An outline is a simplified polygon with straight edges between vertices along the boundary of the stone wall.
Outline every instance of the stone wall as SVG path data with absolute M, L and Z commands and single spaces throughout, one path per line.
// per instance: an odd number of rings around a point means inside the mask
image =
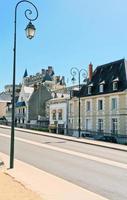
M 39 115 L 40 115 L 40 116 L 45 118 L 46 116 L 46 101 L 52 98 L 51 96 L 51 92 L 49 91 L 48 90 L 45 86 L 41 85 L 37 90 L 35 90 L 31 97 L 29 101 L 29 108 L 28 106 L 29 112 L 29 120 L 37 120 Z

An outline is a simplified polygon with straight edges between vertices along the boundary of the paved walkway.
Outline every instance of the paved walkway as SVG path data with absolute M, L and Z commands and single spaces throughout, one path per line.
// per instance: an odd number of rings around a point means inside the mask
M 0 169 L 0 200 L 44 200 L 41 197 L 29 189 L 25 188 L 24 185 L 23 185 L 15 180 L 11 176 L 6 173 L 5 174 L 5 170 Z
M 36 194 L 38 194 L 44 200 L 109 200 L 99 195 L 84 189 L 76 185 L 57 177 L 38 169 L 32 166 L 15 159 L 15 165 L 14 169 L 5 170 L 7 174 L 14 178 L 14 179 L 13 179 L 6 175 L 6 176 L 0 173 L 0 180 L 1 178 L 0 186 L 0 200 L 12 200 L 9 196 L 10 196 L 14 197 L 13 200 L 18 200 L 22 199 L 23 200 L 40 200 L 38 195 L 37 197 Z M 8 161 L 9 157 L 6 155 L 2 153 L 0 153 L 0 158 L 4 161 L 5 165 L 8 165 Z M 23 185 L 27 188 L 35 192 L 37 193 L 35 194 L 30 191 L 25 189 Z M 2 181 L 1 177 L 4 177 L 3 181 Z M 18 183 L 13 180 L 17 180 L 19 182 Z M 14 196 L 18 197 L 16 199 Z M 1 185 L 3 185 L 2 189 Z

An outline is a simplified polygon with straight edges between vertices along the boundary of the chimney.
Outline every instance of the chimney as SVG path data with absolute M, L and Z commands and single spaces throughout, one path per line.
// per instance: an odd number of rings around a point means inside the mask
M 46 71 L 47 70 L 43 69 L 41 71 L 43 76 L 44 74 L 45 76 Z
M 89 83 L 92 79 L 93 67 L 92 63 L 90 63 L 89 66 L 88 74 L 89 78 Z
M 48 74 L 51 75 L 53 70 L 52 66 L 48 66 Z

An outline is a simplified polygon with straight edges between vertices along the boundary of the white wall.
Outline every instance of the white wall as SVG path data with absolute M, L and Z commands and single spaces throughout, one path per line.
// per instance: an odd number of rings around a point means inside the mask
M 59 125 L 60 124 L 65 124 L 66 127 L 67 121 L 67 102 L 58 102 L 60 103 L 56 103 L 50 104 L 49 110 L 50 108 L 50 124 L 54 124 L 54 121 L 57 121 Z M 63 114 L 62 116 L 62 120 L 58 120 L 58 110 L 61 109 Z M 56 120 L 53 120 L 52 117 L 52 111 L 55 110 L 56 110 Z

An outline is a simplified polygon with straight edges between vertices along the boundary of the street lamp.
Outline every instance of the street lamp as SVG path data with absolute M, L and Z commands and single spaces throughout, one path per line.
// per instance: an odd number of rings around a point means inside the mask
M 80 96 L 81 82 L 81 74 L 84 79 L 83 81 L 86 81 L 87 77 L 87 71 L 84 69 L 79 69 L 75 67 L 72 67 L 70 72 L 72 76 L 72 80 L 73 82 L 76 81 L 76 77 L 75 79 L 76 75 L 78 78 L 78 87 L 79 91 L 78 96 L 78 137 L 80 137 L 81 127 L 81 121 L 80 116 L 81 112 L 80 114 L 81 109 L 80 100 Z
M 15 11 L 14 24 L 14 40 L 13 57 L 13 84 L 12 101 L 12 115 L 11 132 L 11 136 L 10 153 L 10 168 L 13 168 L 14 166 L 14 133 L 15 129 L 14 131 L 15 123 L 15 81 L 16 65 L 16 45 L 17 23 L 17 9 L 19 4 L 23 3 L 27 3 L 31 4 L 34 8 L 36 13 L 36 16 L 31 18 L 30 15 L 33 14 L 32 10 L 30 9 L 25 10 L 25 16 L 29 21 L 28 26 L 27 24 L 26 30 L 25 28 L 27 38 L 31 39 L 33 38 L 35 34 L 35 30 L 36 30 L 33 24 L 32 25 L 32 21 L 35 21 L 38 17 L 38 11 L 36 7 L 32 2 L 26 0 L 22 0 L 18 2 L 15 7 Z

